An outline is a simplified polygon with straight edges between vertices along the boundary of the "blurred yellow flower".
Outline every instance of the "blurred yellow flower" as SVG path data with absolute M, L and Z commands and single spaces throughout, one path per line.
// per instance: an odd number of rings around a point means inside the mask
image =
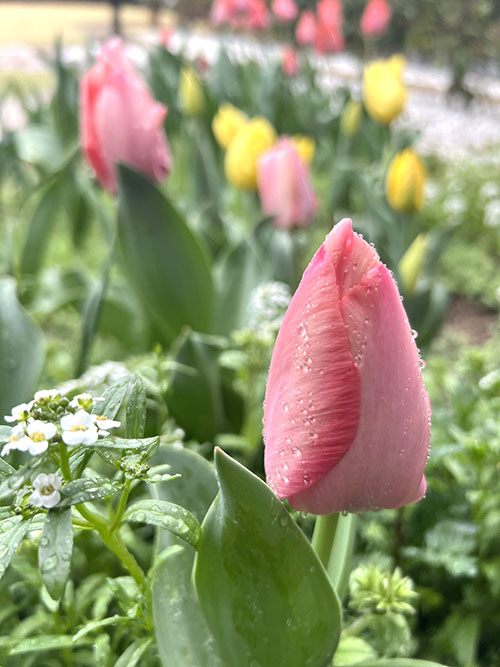
M 257 189 L 257 161 L 262 154 L 273 146 L 276 140 L 276 134 L 271 124 L 264 117 L 255 117 L 241 128 L 234 137 L 227 150 L 225 160 L 225 170 L 227 178 L 233 186 L 242 189 Z
M 363 98 L 366 110 L 377 121 L 387 125 L 403 111 L 406 100 L 406 88 L 403 82 L 403 74 L 406 62 L 403 56 L 393 56 L 390 60 L 376 60 L 365 67 L 363 78 Z
M 212 130 L 217 141 L 222 148 L 227 149 L 233 138 L 238 132 L 248 121 L 248 117 L 240 110 L 228 103 L 223 103 L 219 108 L 212 121 Z
M 414 212 L 421 209 L 423 202 L 423 194 L 426 175 L 425 167 L 421 159 L 412 149 L 409 148 L 396 155 L 391 163 L 386 177 L 386 181 L 385 185 L 387 198 L 392 208 L 397 211 L 408 212 Z
M 413 294 L 422 268 L 428 241 L 427 235 L 423 234 L 419 234 L 406 251 L 399 263 L 398 268 L 404 290 L 408 294 Z
M 307 164 L 311 163 L 314 157 L 315 151 L 315 142 L 313 138 L 305 135 L 294 135 L 291 139 L 291 141 L 298 153 L 303 162 Z
M 362 106 L 360 102 L 350 99 L 343 110 L 340 120 L 340 129 L 343 134 L 350 137 L 354 136 L 358 131 L 361 123 L 362 115 Z
M 204 96 L 202 88 L 197 76 L 192 68 L 183 68 L 180 73 L 179 86 L 179 101 L 182 111 L 188 116 L 196 116 L 203 112 L 205 104 Z

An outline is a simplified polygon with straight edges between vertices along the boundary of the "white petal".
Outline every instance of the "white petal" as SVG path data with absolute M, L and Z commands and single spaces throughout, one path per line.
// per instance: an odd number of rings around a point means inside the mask
M 13 445 L 17 445 L 17 442 L 16 444 L 14 440 L 13 442 L 7 443 L 6 443 L 2 449 L 1 454 L 2 457 L 7 456 L 10 452 L 12 450 L 17 448 L 17 447 Z
M 6 422 L 12 423 L 11 422 L 17 421 L 18 418 L 15 416 L 10 416 L 7 415 L 3 417 Z
M 78 430 L 74 431 L 67 430 L 63 432 L 61 436 L 64 443 L 71 446 L 80 444 L 83 442 L 83 438 L 85 431 Z
M 22 436 L 16 443 L 16 447 L 14 447 L 20 451 L 26 451 L 30 450 L 31 446 L 33 445 L 33 441 L 29 437 L 25 436 Z
M 63 431 L 69 430 L 71 427 L 76 425 L 77 423 L 75 420 L 75 415 L 73 414 L 65 414 L 60 420 L 60 424 Z
M 98 434 L 97 429 L 94 427 L 82 432 L 81 432 L 83 436 L 82 440 L 82 444 L 88 444 L 86 445 L 92 444 L 96 442 L 98 438 Z
M 37 442 L 30 440 L 31 444 L 29 448 L 29 452 L 32 456 L 36 456 L 45 452 L 48 448 L 48 444 L 47 440 L 39 441 Z
M 60 489 L 62 485 L 62 481 L 60 477 L 56 474 L 49 474 L 48 477 L 48 481 L 51 486 L 56 490 Z
M 60 500 L 61 497 L 59 491 L 55 490 L 54 492 L 47 496 L 44 496 L 42 502 L 43 506 L 48 509 L 52 508 L 58 504 Z
M 42 431 L 42 432 L 47 440 L 49 440 L 54 437 L 57 431 L 56 425 L 50 422 L 46 422 Z
M 74 416 L 76 421 L 75 423 L 82 426 L 89 427 L 93 425 L 92 415 L 84 410 L 79 410 Z
M 43 506 L 43 498 L 41 494 L 40 494 L 38 490 L 36 490 L 31 494 L 30 499 L 31 504 L 37 507 L 39 507 Z
M 38 490 L 43 487 L 47 486 L 49 482 L 49 477 L 46 473 L 41 473 L 34 479 L 33 483 L 33 487 Z

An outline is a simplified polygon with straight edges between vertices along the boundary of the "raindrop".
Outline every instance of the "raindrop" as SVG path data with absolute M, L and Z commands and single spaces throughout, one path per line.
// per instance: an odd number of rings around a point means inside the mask
M 292 455 L 297 458 L 300 458 L 302 455 L 301 449 L 297 447 L 293 447 L 292 450 Z

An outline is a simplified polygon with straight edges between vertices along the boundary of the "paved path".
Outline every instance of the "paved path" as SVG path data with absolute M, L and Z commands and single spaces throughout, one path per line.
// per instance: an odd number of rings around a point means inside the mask
M 408 104 L 402 117 L 397 121 L 399 125 L 416 129 L 421 133 L 418 142 L 420 150 L 425 153 L 434 152 L 448 160 L 479 155 L 494 146 L 500 154 L 500 80 L 492 76 L 470 74 L 466 82 L 476 94 L 475 99 L 467 108 L 457 102 L 450 105 L 445 95 L 450 77 L 448 70 L 410 63 L 406 71 L 405 79 L 410 89 Z M 198 33 L 177 29 L 172 38 L 172 50 L 185 52 L 187 56 L 193 58 L 203 54 L 210 63 L 215 60 L 221 47 L 226 49 L 231 58 L 240 61 L 257 60 L 263 64 L 280 57 L 282 47 L 276 42 L 262 42 L 249 36 L 216 35 L 209 32 Z M 321 57 L 311 56 L 318 71 L 320 84 L 327 89 L 347 84 L 355 91 L 359 91 L 361 65 L 358 59 L 348 54 L 340 54 L 333 56 Z M 46 68 L 36 49 L 21 46 L 9 46 L 0 49 L 0 72 L 6 73 L 10 71 L 41 72 Z M 144 48 L 158 42 L 158 34 L 144 32 L 136 43 L 130 47 L 130 54 L 138 62 L 144 62 L 146 55 Z M 82 64 L 84 58 L 83 47 L 72 46 L 65 49 L 65 58 Z

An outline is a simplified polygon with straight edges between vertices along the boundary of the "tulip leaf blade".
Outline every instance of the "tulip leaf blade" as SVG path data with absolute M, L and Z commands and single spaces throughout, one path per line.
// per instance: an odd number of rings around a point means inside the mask
M 282 504 L 263 481 L 220 450 L 216 450 L 215 461 L 220 491 L 202 523 L 202 535 L 195 562 L 194 580 L 199 602 L 225 662 L 246 667 L 256 664 L 263 667 L 285 664 L 289 667 L 322 666 L 329 664 L 339 639 L 341 620 L 340 602 L 321 564 L 308 541 Z
M 185 325 L 197 331 L 209 333 L 212 325 L 213 297 L 213 287 L 209 262 L 202 246 L 181 215 L 153 183 L 145 176 L 124 165 L 119 166 L 119 195 L 118 236 L 123 266 L 132 285 L 145 306 L 160 342 L 169 346 Z

